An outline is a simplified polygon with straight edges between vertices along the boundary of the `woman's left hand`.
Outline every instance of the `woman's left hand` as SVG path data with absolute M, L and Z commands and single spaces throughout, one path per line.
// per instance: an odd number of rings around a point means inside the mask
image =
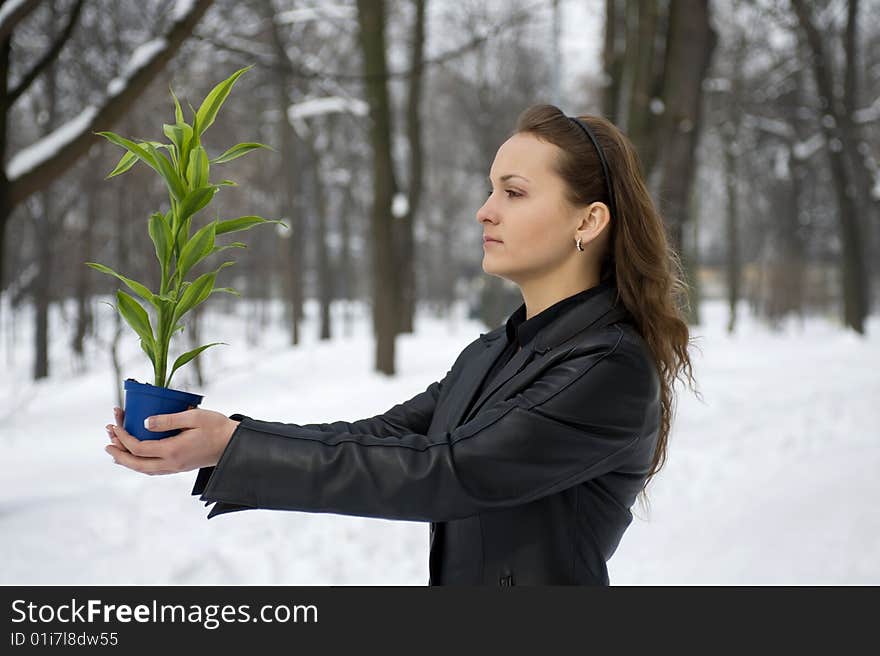
M 105 451 L 112 456 L 115 462 L 135 471 L 151 475 L 159 475 L 183 472 L 203 467 L 215 466 L 239 423 L 218 412 L 201 409 L 190 409 L 176 414 L 155 415 L 149 418 L 149 430 L 157 432 L 176 429 L 182 429 L 178 435 L 155 440 L 138 440 L 123 429 L 123 411 L 115 407 L 116 425 L 106 425 L 112 444 L 105 446 Z

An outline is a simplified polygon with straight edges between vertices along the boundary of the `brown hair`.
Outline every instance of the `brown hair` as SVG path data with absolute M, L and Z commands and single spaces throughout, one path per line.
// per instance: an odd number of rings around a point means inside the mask
M 611 180 L 613 203 L 609 202 L 607 187 L 596 148 L 580 127 L 554 105 L 543 104 L 530 107 L 519 116 L 513 134 L 527 133 L 559 147 L 561 152 L 555 163 L 556 173 L 565 181 L 567 201 L 577 207 L 600 201 L 617 209 L 607 228 L 610 232 L 608 246 L 600 266 L 600 280 L 615 282 L 620 300 L 635 319 L 636 328 L 649 347 L 660 376 L 661 423 L 653 460 L 640 495 L 646 500 L 645 487 L 666 462 L 667 443 L 675 408 L 675 379 L 681 377 L 697 395 L 688 349 L 690 341 L 689 330 L 683 311 L 687 306 L 687 285 L 679 257 L 668 241 L 663 220 L 645 184 L 637 152 L 628 138 L 608 120 L 598 116 L 580 115 L 576 117 L 589 127 L 604 152 Z

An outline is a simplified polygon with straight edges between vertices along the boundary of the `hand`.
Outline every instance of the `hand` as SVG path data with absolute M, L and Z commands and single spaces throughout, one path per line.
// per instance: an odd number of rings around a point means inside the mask
M 175 429 L 183 429 L 178 435 L 155 440 L 138 440 L 123 429 L 124 411 L 114 407 L 116 425 L 106 425 L 112 444 L 105 447 L 105 451 L 113 457 L 114 462 L 136 471 L 151 475 L 171 474 L 216 465 L 239 423 L 218 412 L 192 408 L 176 414 L 155 415 L 150 418 L 149 429 L 157 432 Z

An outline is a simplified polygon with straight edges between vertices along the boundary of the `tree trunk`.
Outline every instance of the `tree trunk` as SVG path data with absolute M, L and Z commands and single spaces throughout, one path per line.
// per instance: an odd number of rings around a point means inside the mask
M 619 100 L 622 63 L 623 59 L 620 54 L 620 50 L 617 44 L 620 20 L 620 10 L 618 0 L 605 0 L 605 28 L 603 52 L 603 65 L 606 77 L 603 92 L 602 111 L 607 118 L 616 124 L 620 122 L 618 98 Z
M 416 275 L 415 263 L 416 259 L 414 230 L 416 220 L 419 214 L 423 169 L 423 157 L 421 133 L 421 114 L 420 107 L 423 85 L 424 46 L 425 40 L 425 0 L 415 0 L 416 15 L 413 28 L 412 49 L 410 60 L 410 67 L 413 72 L 409 79 L 406 120 L 407 135 L 409 144 L 409 178 L 407 212 L 405 216 L 397 220 L 401 235 L 400 243 L 401 247 L 399 265 L 401 304 L 399 318 L 398 333 L 413 333 L 417 298 Z
M 688 2 L 681 0 L 670 0 L 669 33 L 664 98 L 665 112 L 662 127 L 665 138 L 658 152 L 657 173 L 659 177 L 659 197 L 663 199 L 661 209 L 667 221 L 672 245 L 679 253 L 683 253 L 685 227 L 691 217 L 690 205 L 696 158 L 695 153 L 700 132 L 702 97 L 702 84 L 717 40 L 709 21 L 709 6 L 707 0 Z M 696 280 L 691 280 L 692 290 L 688 304 L 691 312 L 689 321 L 694 322 L 699 298 L 694 292 Z
M 346 301 L 342 318 L 343 326 L 343 334 L 349 338 L 353 333 L 353 316 L 352 305 L 355 299 L 360 298 L 355 285 L 356 280 L 352 258 L 351 240 L 353 227 L 350 220 L 350 213 L 354 207 L 352 191 L 355 182 L 351 179 L 342 191 L 343 197 L 342 207 L 340 213 L 340 229 L 341 241 L 339 257 L 340 287 L 338 296 Z
M 327 193 L 320 166 L 321 159 L 312 137 L 308 136 L 302 140 L 307 150 L 308 156 L 308 165 L 312 176 L 311 185 L 313 190 L 316 215 L 316 222 L 314 239 L 317 257 L 317 290 L 320 312 L 320 320 L 319 339 L 326 340 L 331 339 L 331 322 L 330 309 L 333 292 L 333 272 L 330 266 L 327 238 L 327 223 L 329 219 L 327 209 Z M 334 127 L 334 120 L 332 116 L 327 116 L 327 129 L 332 132 Z
M 273 73 L 273 82 L 276 102 L 280 115 L 280 138 L 279 167 L 277 173 L 282 193 L 278 216 L 289 217 L 290 234 L 287 240 L 289 269 L 286 288 L 288 300 L 291 342 L 294 346 L 300 344 L 300 326 L 303 318 L 304 292 L 304 255 L 305 235 L 304 206 L 300 199 L 301 183 L 298 162 L 297 137 L 287 115 L 287 110 L 290 104 L 289 90 L 294 88 L 284 42 L 274 19 L 275 11 L 270 0 L 264 0 L 260 7 L 271 28 L 270 33 L 271 45 L 279 65 Z
M 820 121 L 828 146 L 827 151 L 838 210 L 839 226 L 842 247 L 841 260 L 841 294 L 843 301 L 843 323 L 860 334 L 864 334 L 864 322 L 868 312 L 868 284 L 864 259 L 859 221 L 859 205 L 856 199 L 856 181 L 848 169 L 847 154 L 856 153 L 856 146 L 843 126 L 849 122 L 846 111 L 834 92 L 832 66 L 825 48 L 825 38 L 814 24 L 807 6 L 802 0 L 792 0 L 792 5 L 797 16 L 801 31 L 812 54 L 812 68 L 818 91 L 826 112 L 834 118 L 834 122 Z M 848 76 L 847 83 L 851 89 L 855 78 Z
M 657 132 L 654 128 L 655 117 L 651 109 L 651 103 L 655 78 L 654 70 L 658 56 L 656 45 L 656 37 L 658 22 L 658 0 L 645 0 L 638 3 L 629 3 L 629 6 L 635 7 L 638 13 L 636 27 L 633 31 L 634 42 L 627 41 L 627 50 L 633 49 L 634 56 L 631 62 L 635 69 L 630 73 L 631 84 L 627 114 L 627 135 L 637 148 L 643 168 L 648 171 L 652 168 L 655 157 Z
M 729 313 L 727 327 L 728 333 L 733 333 L 735 329 L 737 316 L 737 306 L 740 294 L 741 267 L 739 249 L 739 218 L 737 185 L 738 179 L 737 164 L 738 154 L 736 142 L 738 137 L 737 120 L 733 119 L 722 127 L 722 132 L 725 136 L 724 152 L 725 172 L 725 186 L 727 198 L 726 215 L 726 233 L 727 255 L 726 259 L 727 287 Z
M 394 185 L 391 149 L 391 121 L 388 92 L 384 28 L 385 24 L 385 0 L 358 0 L 359 41 L 362 50 L 366 92 L 369 109 L 369 131 L 373 162 L 373 200 L 370 219 L 373 272 L 373 323 L 376 342 L 375 369 L 391 376 L 395 373 L 395 338 L 397 326 L 399 287 L 394 258 L 391 206 Z
M 7 96 L 7 90 L 9 74 L 9 62 L 11 51 L 11 35 L 0 39 L 0 162 L 4 161 L 7 147 L 7 126 L 9 110 Z M 0 292 L 5 289 L 5 238 L 7 229 L 8 219 L 11 215 L 14 208 L 9 193 L 9 187 L 6 176 L 5 166 L 0 166 Z
M 75 287 L 76 309 L 75 331 L 71 341 L 71 348 L 85 369 L 84 354 L 84 344 L 86 336 L 93 333 L 94 319 L 91 304 L 92 288 L 91 283 L 92 279 L 91 270 L 85 266 L 78 266 L 76 270 L 76 280 Z M 84 199 L 83 197 L 85 223 L 79 234 L 77 253 L 83 262 L 93 261 L 93 239 L 98 192 L 94 175 L 87 174 L 82 177 Z M 89 170 L 95 170 L 96 161 L 92 161 L 89 165 Z
M 33 287 L 35 331 L 33 377 L 36 381 L 49 376 L 48 349 L 48 329 L 51 284 L 52 254 L 52 215 L 54 208 L 50 192 L 39 192 L 40 210 L 34 218 L 34 227 L 37 245 L 38 271 Z
M 189 346 L 184 350 L 191 350 L 201 346 L 200 330 L 204 308 L 204 304 L 199 304 L 192 309 L 187 327 L 189 332 Z M 192 365 L 194 368 L 195 385 L 197 389 L 204 387 L 204 379 L 202 363 L 202 358 L 207 351 L 203 351 L 186 366 Z

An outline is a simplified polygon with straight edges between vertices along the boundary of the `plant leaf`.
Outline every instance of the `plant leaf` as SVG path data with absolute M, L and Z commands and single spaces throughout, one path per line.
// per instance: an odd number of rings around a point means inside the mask
M 169 89 L 171 94 L 174 101 L 175 109 L 175 119 L 176 123 L 181 124 L 185 123 L 183 115 L 180 104 L 170 84 Z
M 256 225 L 267 223 L 277 223 L 283 225 L 286 229 L 288 226 L 281 221 L 277 220 L 268 220 L 258 216 L 249 215 L 227 220 L 220 221 L 217 226 L 216 234 L 223 234 L 229 232 L 246 230 Z
M 195 148 L 191 154 L 187 170 L 187 177 L 193 189 L 202 187 L 208 184 L 209 172 L 209 162 L 205 148 L 200 145 Z
M 274 151 L 274 149 L 264 144 L 253 142 L 248 142 L 244 143 L 240 143 L 232 147 L 216 158 L 209 161 L 215 164 L 224 163 L 242 156 L 256 149 L 263 148 Z
M 211 294 L 215 293 L 220 292 L 228 293 L 236 296 L 241 297 L 241 294 L 236 290 L 230 287 L 225 287 L 221 288 L 216 288 L 212 289 Z
M 186 243 L 181 250 L 178 262 L 178 274 L 181 280 L 193 266 L 212 253 L 215 238 L 216 222 L 211 222 L 197 231 Z
M 178 125 L 163 124 L 163 133 L 169 138 L 176 149 L 179 155 L 183 153 L 183 148 L 185 144 L 184 138 L 185 138 L 183 129 Z
M 176 359 L 166 382 L 166 387 L 175 372 L 179 367 L 184 365 L 193 359 L 206 349 L 212 346 L 221 344 L 228 345 L 228 344 L 220 342 L 221 343 L 213 343 L 201 346 L 183 354 Z
M 114 276 L 126 284 L 130 289 L 136 293 L 142 298 L 153 305 L 158 307 L 155 296 L 145 285 L 119 274 L 110 268 L 98 263 L 86 262 L 87 265 L 103 273 Z
M 195 214 L 207 205 L 212 199 L 218 188 L 215 184 L 196 188 L 192 192 L 188 192 L 178 208 L 177 219 L 181 223 Z
M 112 172 L 105 177 L 106 180 L 126 172 L 138 161 L 138 157 L 133 153 L 131 151 L 124 153 L 122 157 Z
M 190 158 L 193 145 L 192 141 L 193 129 L 188 123 L 178 123 L 177 125 L 183 132 L 182 154 L 180 160 L 180 170 L 184 172 L 187 170 L 189 159 Z M 190 188 L 194 188 L 194 185 L 190 184 Z
M 217 186 L 238 186 L 237 183 L 231 180 L 224 180 L 218 183 L 217 182 Z
M 143 146 L 155 159 L 157 169 L 165 181 L 171 193 L 177 201 L 182 201 L 186 194 L 186 190 L 180 177 L 171 162 L 163 155 L 159 152 L 152 142 L 144 142 Z
M 232 87 L 238 78 L 247 71 L 254 67 L 252 65 L 238 70 L 225 80 L 216 85 L 206 97 L 200 106 L 196 114 L 198 122 L 198 134 L 201 135 L 213 122 L 220 108 L 230 92 Z
M 154 349 L 155 342 L 148 315 L 142 306 L 133 298 L 125 292 L 118 290 L 117 295 L 118 304 L 117 308 L 122 316 L 135 332 Z
M 155 247 L 157 258 L 163 269 L 168 266 L 171 257 L 172 243 L 172 238 L 171 227 L 167 222 L 162 213 L 156 212 L 151 215 L 149 222 L 148 230 Z
M 216 246 L 212 249 L 211 254 L 225 250 L 231 248 L 247 248 L 247 245 L 242 242 L 233 242 L 226 245 L 220 246 Z
M 109 131 L 94 133 L 104 137 L 109 141 L 131 152 L 141 160 L 148 164 L 152 168 L 161 174 L 158 164 L 150 153 L 143 147 L 134 142 Z
M 181 294 L 180 299 L 175 310 L 172 323 L 174 324 L 196 305 L 203 301 L 208 297 L 216 279 L 217 272 L 213 271 L 201 275 Z
M 142 338 L 139 341 L 142 350 L 146 353 L 155 369 L 155 356 L 153 352 L 153 347 L 145 342 Z

